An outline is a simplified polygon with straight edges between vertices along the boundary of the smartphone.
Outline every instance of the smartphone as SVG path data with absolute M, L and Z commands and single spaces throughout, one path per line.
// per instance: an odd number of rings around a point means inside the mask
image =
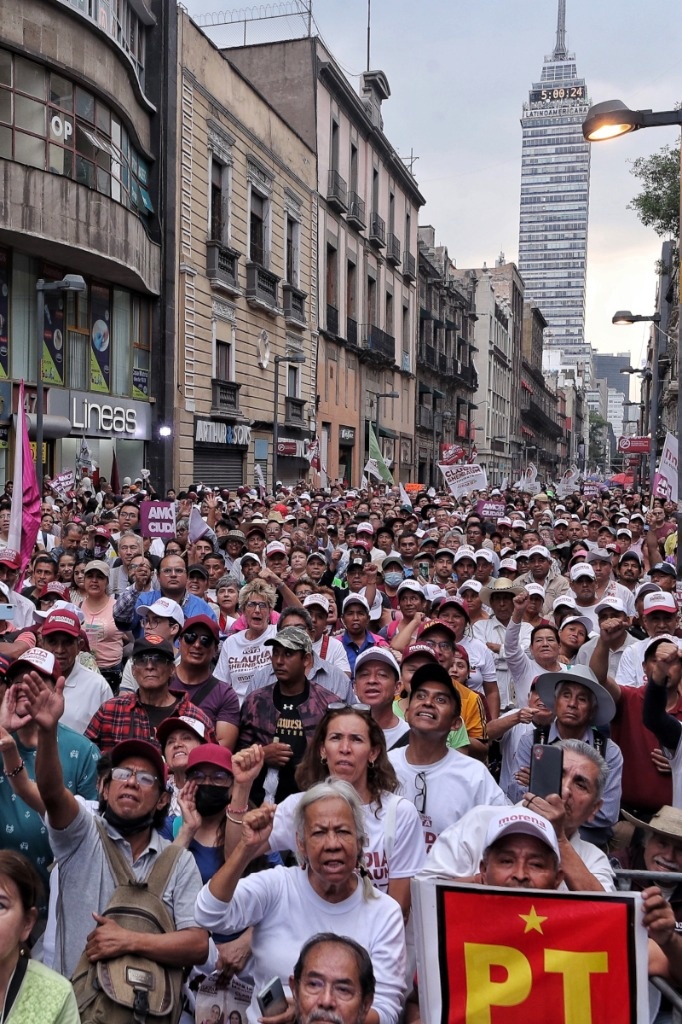
M 430 562 L 422 562 L 418 564 L 419 571 L 419 575 L 425 578 L 429 578 L 430 566 Z
M 13 620 L 15 615 L 15 606 L 10 604 L 6 604 L 2 603 L 0 606 L 0 620 Z
M 280 977 L 273 977 L 257 994 L 257 1000 L 261 1013 L 265 1016 L 273 1016 L 284 1013 L 288 1010 L 288 1002 L 285 995 Z
M 562 789 L 563 755 L 562 749 L 554 745 L 536 744 L 532 748 L 530 771 L 529 791 L 536 796 L 545 797 L 550 794 L 561 794 Z

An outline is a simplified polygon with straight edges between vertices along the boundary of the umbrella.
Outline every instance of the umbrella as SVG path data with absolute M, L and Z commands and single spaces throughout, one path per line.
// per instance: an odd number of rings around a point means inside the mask
M 625 487 L 632 486 L 634 482 L 634 478 L 632 475 L 624 473 L 620 473 L 615 475 L 610 478 L 610 483 L 620 485 Z

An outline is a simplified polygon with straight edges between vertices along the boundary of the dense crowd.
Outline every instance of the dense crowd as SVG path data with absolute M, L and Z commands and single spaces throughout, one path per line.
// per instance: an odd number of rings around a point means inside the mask
M 273 1024 L 395 1024 L 420 1018 L 410 879 L 435 876 L 491 885 L 613 893 L 618 869 L 664 873 L 664 886 L 641 884 L 650 939 L 649 971 L 678 985 L 682 975 L 682 886 L 669 876 L 682 870 L 682 632 L 676 595 L 676 506 L 618 490 L 592 497 L 493 491 L 460 498 L 419 491 L 407 505 L 398 489 L 313 491 L 299 484 L 269 497 L 247 488 L 215 491 L 197 486 L 162 496 L 176 505 L 175 534 L 163 540 L 141 535 L 141 506 L 156 496 L 147 480 L 127 481 L 120 495 L 86 474 L 75 496 L 60 497 L 46 484 L 36 548 L 26 573 L 7 545 L 11 484 L 0 500 L 0 836 L 0 897 L 15 906 L 17 923 L 7 975 L 0 955 L 0 987 L 6 1022 L 29 997 L 54 1001 L 53 1021 L 90 1021 L 104 997 L 119 1005 L 117 962 L 153 976 L 133 1019 L 146 1021 L 154 991 L 168 992 L 167 1019 L 227 1024 L 265 1020 Z M 530 767 L 539 747 L 562 751 L 556 790 L 534 794 Z M 146 880 L 156 928 L 125 927 L 135 886 Z M 226 1016 L 217 994 L 228 986 L 243 1002 Z M 669 1020 L 669 1005 L 655 998 L 650 1019 Z M 505 513 L 484 518 L 486 501 Z

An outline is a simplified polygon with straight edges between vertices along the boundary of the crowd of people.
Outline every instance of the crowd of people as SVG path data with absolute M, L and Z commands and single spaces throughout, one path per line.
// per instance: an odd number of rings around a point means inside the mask
M 209 978 L 218 989 L 238 980 L 243 1004 L 226 1016 L 216 1002 L 210 1019 L 285 1024 L 392 1024 L 421 1021 L 410 881 L 431 876 L 484 885 L 609 893 L 631 868 L 642 891 L 650 974 L 682 982 L 682 882 L 670 877 L 682 870 L 682 628 L 676 596 L 677 509 L 671 503 L 618 489 L 595 497 L 494 491 L 458 498 L 421 490 L 408 504 L 398 489 L 307 491 L 302 483 L 269 497 L 249 488 L 214 490 L 197 485 L 163 497 L 176 504 L 175 534 L 162 540 L 141 535 L 141 506 L 156 497 L 147 480 L 128 481 L 120 495 L 88 476 L 76 496 L 63 499 L 46 484 L 37 544 L 27 568 L 6 544 L 11 485 L 0 501 L 0 906 L 12 907 L 12 936 L 0 932 L 0 1002 L 5 1022 L 36 997 L 52 1008 L 45 1024 L 94 1020 L 94 1005 L 118 998 L 116 964 L 150 980 L 144 1000 L 166 991 L 168 1022 L 202 1020 L 196 995 Z M 557 792 L 532 792 L 533 751 L 552 744 L 562 753 Z M 126 927 L 131 889 L 146 881 L 156 928 Z M 670 1004 L 654 1000 L 650 1019 L 668 1021 Z M 135 1021 L 162 1010 L 135 1002 Z M 484 502 L 499 510 L 495 517 L 481 515 Z

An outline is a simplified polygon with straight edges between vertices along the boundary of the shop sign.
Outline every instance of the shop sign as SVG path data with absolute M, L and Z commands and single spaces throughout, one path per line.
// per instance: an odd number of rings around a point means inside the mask
M 279 438 L 278 440 L 277 449 L 278 456 L 305 458 L 307 457 L 308 440 Z
M 342 426 L 339 429 L 339 443 L 345 446 L 351 446 L 355 444 L 356 436 L 355 428 Z
M 195 429 L 195 441 L 199 443 L 221 445 L 232 447 L 248 447 L 251 439 L 251 426 L 242 424 L 232 425 L 222 421 L 204 420 L 197 419 Z
M 71 423 L 71 436 L 80 436 L 109 438 L 113 436 L 124 439 L 151 440 L 151 408 L 147 403 L 134 401 L 123 397 L 107 398 L 94 395 L 90 392 L 69 391 L 52 388 L 48 395 L 48 412 L 53 415 L 67 416 Z

